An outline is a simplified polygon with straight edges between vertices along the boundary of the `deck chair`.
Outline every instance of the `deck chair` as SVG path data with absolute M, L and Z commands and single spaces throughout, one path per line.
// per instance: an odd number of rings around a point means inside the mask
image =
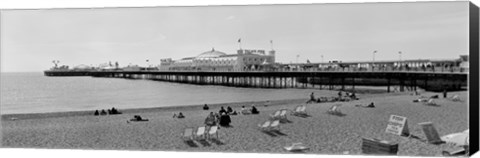
M 299 105 L 298 107 L 297 105 L 291 113 L 291 115 L 299 115 L 302 107 L 302 105 Z
M 218 131 L 217 133 L 218 129 L 218 126 L 211 126 L 209 130 L 208 131 L 208 138 L 210 139 L 212 135 L 216 135 L 217 140 L 218 138 Z
M 343 113 L 339 110 L 338 106 L 340 106 L 340 104 L 336 104 L 334 105 L 326 112 L 333 115 L 340 115 Z
M 280 115 L 277 117 L 282 121 L 287 121 L 287 111 L 289 110 L 285 109 L 281 109 L 283 110 L 280 110 Z
M 271 122 L 271 121 L 268 120 L 266 121 L 262 124 L 258 124 L 258 127 L 262 130 L 268 130 L 270 126 Z
M 279 110 L 275 112 L 270 115 L 270 116 L 272 120 L 275 119 L 279 119 L 281 112 L 281 110 Z
M 272 131 L 273 130 L 278 130 L 279 132 L 280 128 L 280 120 L 276 120 L 272 121 L 268 129 L 268 130 Z
M 425 105 L 437 106 L 439 104 L 435 104 L 437 103 L 432 99 L 429 99 L 428 102 L 425 103 Z
M 458 95 L 454 95 L 452 98 L 452 101 L 461 101 Z
M 184 131 L 182 138 L 184 141 L 189 141 L 193 139 L 193 128 L 186 128 Z
M 298 110 L 297 113 L 300 115 L 307 115 L 306 110 L 306 106 L 305 105 L 301 105 Z
M 202 127 L 198 127 L 195 133 L 195 139 L 199 140 L 201 139 L 205 139 L 206 135 L 206 127 L 204 126 L 200 126 Z

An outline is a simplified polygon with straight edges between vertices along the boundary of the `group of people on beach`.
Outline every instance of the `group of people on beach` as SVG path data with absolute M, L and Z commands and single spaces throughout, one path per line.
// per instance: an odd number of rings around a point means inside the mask
M 111 108 L 113 109 L 107 109 L 107 111 L 106 111 L 103 109 L 99 112 L 98 110 L 95 110 L 94 114 L 95 116 L 102 115 L 107 115 L 107 112 L 108 110 L 108 114 L 111 115 L 122 114 L 122 113 L 113 107 Z
M 313 91 L 310 95 L 310 100 L 309 100 L 305 103 L 314 103 L 329 102 L 344 101 L 357 100 L 359 99 L 354 92 L 350 93 L 351 92 L 344 92 L 345 94 L 344 96 L 342 91 L 339 91 L 338 93 L 338 97 L 322 97 L 316 98 Z
M 218 113 L 210 112 L 210 113 L 205 120 L 205 124 L 208 126 L 214 126 L 218 124 L 219 125 L 225 127 L 230 127 L 231 119 L 231 117 L 227 114 L 224 112 Z
M 252 107 L 248 109 L 243 106 L 242 107 L 240 112 L 238 112 L 234 110 L 229 105 L 226 109 L 222 106 L 218 112 L 214 113 L 215 112 L 210 112 L 210 113 L 205 120 L 205 124 L 208 126 L 214 126 L 218 124 L 219 125 L 225 127 L 230 127 L 231 119 L 230 115 L 247 114 L 258 114 L 260 113 L 257 108 L 253 105 L 252 106 Z M 208 107 L 208 106 L 206 103 L 203 108 Z
M 173 118 L 179 118 L 180 119 L 185 118 L 185 117 L 182 112 L 179 112 L 178 116 L 176 113 L 174 113 Z

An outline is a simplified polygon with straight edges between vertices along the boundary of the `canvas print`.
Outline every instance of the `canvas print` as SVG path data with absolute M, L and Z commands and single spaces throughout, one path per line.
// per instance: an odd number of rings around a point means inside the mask
M 10 9 L 1 11 L 1 84 L 0 88 L 1 148 L 87 149 L 219 152 L 240 153 L 297 153 L 304 154 L 430 156 L 463 156 L 469 154 L 469 59 L 469 2 L 412 2 L 407 3 L 317 4 L 172 7 L 38 9 Z

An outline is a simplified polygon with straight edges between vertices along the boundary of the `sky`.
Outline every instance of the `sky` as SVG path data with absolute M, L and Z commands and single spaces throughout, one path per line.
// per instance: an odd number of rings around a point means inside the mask
M 118 61 L 121 67 L 130 64 L 146 65 L 146 60 L 155 65 L 160 64 L 160 59 L 167 58 L 177 59 L 195 56 L 212 48 L 233 55 L 239 47 L 238 38 L 242 43 L 242 49 L 271 49 L 270 40 L 272 40 L 277 62 L 285 63 L 310 61 L 318 62 L 330 60 L 353 61 L 371 61 L 376 50 L 375 60 L 399 60 L 398 51 L 402 51 L 401 59 L 452 59 L 468 53 L 468 2 L 457 2 L 382 3 L 360 4 L 273 5 L 237 6 L 121 8 L 67 9 L 10 10 L 2 10 L 0 19 L 1 65 L 1 72 L 39 72 L 53 67 L 52 60 L 59 60 L 61 65 L 73 66 L 82 64 L 98 66 L 98 64 Z

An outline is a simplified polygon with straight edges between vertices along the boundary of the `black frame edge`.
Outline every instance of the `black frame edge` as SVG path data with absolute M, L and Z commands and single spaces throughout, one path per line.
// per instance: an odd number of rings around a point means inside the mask
M 479 107 L 479 47 L 479 9 L 476 5 L 469 1 L 469 63 L 469 106 L 470 140 L 469 138 L 470 143 L 469 152 L 470 156 L 479 151 L 479 119 L 480 121 L 479 112 L 480 114 Z

